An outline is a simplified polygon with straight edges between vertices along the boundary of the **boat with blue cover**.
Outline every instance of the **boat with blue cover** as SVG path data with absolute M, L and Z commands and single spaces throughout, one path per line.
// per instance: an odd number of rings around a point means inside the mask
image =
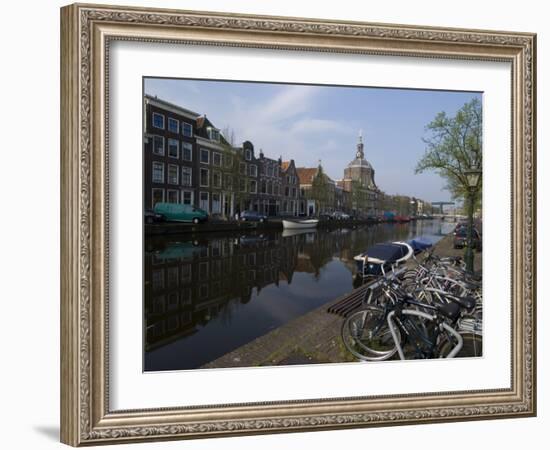
M 424 242 L 420 240 L 416 239 L 412 239 L 406 242 L 413 248 L 414 255 L 416 255 L 431 248 L 433 245 L 432 243 Z
M 424 242 L 417 239 L 413 239 L 406 242 L 401 241 L 376 244 L 370 247 L 364 252 L 354 257 L 357 267 L 358 273 L 364 277 L 385 275 L 389 271 L 393 270 L 415 255 L 432 247 L 431 243 Z

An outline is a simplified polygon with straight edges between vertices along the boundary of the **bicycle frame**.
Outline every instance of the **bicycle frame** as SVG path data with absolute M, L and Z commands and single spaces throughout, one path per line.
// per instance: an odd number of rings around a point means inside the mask
M 457 331 L 444 322 L 440 324 L 443 328 L 457 339 L 457 344 L 445 358 L 454 358 L 462 348 L 463 344 L 463 338 Z M 401 360 L 406 360 L 405 356 L 397 335 L 393 321 L 396 311 L 394 310 L 388 314 L 387 319 L 388 325 L 393 339 L 396 345 L 399 356 Z M 429 320 L 434 322 L 437 318 L 437 315 L 431 315 L 421 311 L 409 309 L 403 309 L 400 314 L 415 316 Z

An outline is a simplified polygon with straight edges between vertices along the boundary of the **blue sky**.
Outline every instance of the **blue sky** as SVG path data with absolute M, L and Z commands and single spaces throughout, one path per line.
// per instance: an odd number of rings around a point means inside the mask
M 343 178 L 343 169 L 355 156 L 358 133 L 362 130 L 365 147 L 365 156 L 375 169 L 375 180 L 379 188 L 389 194 L 399 194 L 415 196 L 429 201 L 448 200 L 451 196 L 444 189 L 445 182 L 433 173 L 414 175 L 414 168 L 426 149 L 421 137 L 426 136 L 425 127 L 441 110 L 451 115 L 474 97 L 482 98 L 480 93 L 462 92 L 323 86 L 238 82 L 146 78 L 144 82 L 145 92 L 207 116 L 220 129 L 228 127 L 234 130 L 237 144 L 247 139 L 253 143 L 257 152 L 262 148 L 266 156 L 275 158 L 282 156 L 283 160 L 294 159 L 298 167 L 315 167 L 320 160 L 327 173 L 335 180 Z

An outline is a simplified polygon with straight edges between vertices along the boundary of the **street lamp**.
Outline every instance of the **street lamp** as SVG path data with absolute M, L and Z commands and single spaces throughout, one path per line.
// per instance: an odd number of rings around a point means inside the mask
M 473 219 L 475 195 L 477 191 L 482 172 L 480 168 L 474 167 L 464 172 L 466 177 L 468 186 L 469 207 L 468 218 L 468 240 L 465 254 L 466 270 L 472 272 L 473 272 L 473 263 L 474 257 L 473 248 Z

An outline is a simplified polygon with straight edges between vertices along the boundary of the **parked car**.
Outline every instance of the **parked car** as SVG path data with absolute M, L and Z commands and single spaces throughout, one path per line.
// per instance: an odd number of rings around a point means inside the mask
M 456 224 L 454 231 L 455 233 L 461 229 L 463 228 L 467 228 L 468 226 L 468 222 L 462 220 Z
M 144 212 L 144 219 L 146 223 L 150 224 L 155 223 L 162 222 L 166 221 L 164 215 L 157 213 L 151 209 L 146 209 Z
M 197 224 L 208 220 L 208 213 L 201 209 L 195 207 L 191 205 L 172 203 L 157 203 L 154 208 L 155 213 L 163 215 L 166 221 L 181 222 L 190 222 Z
M 463 248 L 467 245 L 468 241 L 468 227 L 460 227 L 454 234 L 454 240 L 453 244 L 455 249 Z M 480 235 L 476 229 L 472 229 L 472 248 L 481 251 L 482 249 L 482 241 Z
M 248 210 L 250 211 L 245 211 L 241 212 L 240 217 L 241 221 L 251 221 L 262 222 L 260 223 L 267 221 L 268 217 L 256 211 Z
M 350 218 L 351 217 L 347 214 L 341 211 L 334 211 L 332 214 L 333 219 L 340 220 L 349 220 Z

